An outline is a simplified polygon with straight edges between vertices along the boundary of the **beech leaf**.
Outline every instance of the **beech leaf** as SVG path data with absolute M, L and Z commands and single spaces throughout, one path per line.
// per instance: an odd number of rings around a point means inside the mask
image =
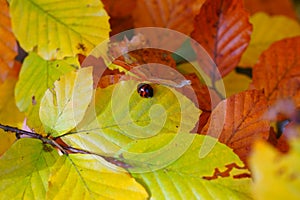
M 75 1 L 53 0 L 43 1 L 45 0 L 34 0 L 28 1 L 10 0 L 10 11 L 12 18 L 12 28 L 20 44 L 27 52 L 32 51 L 36 51 L 38 55 L 47 60 L 56 59 L 61 59 L 68 56 L 71 57 L 79 53 L 86 55 L 97 45 L 104 40 L 108 39 L 110 30 L 108 21 L 109 17 L 103 7 L 101 1 L 97 0 Z M 20 18 L 23 21 L 20 23 Z
M 244 53 L 240 62 L 238 66 L 253 66 L 258 61 L 259 57 L 263 51 L 267 49 L 270 45 L 276 41 L 286 38 L 300 35 L 300 26 L 298 22 L 287 17 L 283 16 L 270 16 L 264 13 L 258 13 L 250 17 L 250 21 L 253 25 L 253 32 L 251 36 L 251 40 L 248 47 Z
M 290 98 L 294 100 L 296 107 L 300 106 L 300 62 L 299 58 L 300 50 L 300 36 L 292 38 L 286 39 L 276 42 L 270 46 L 267 50 L 263 52 L 259 59 L 259 61 L 253 68 L 253 82 L 254 86 L 258 89 L 263 89 L 266 96 L 269 104 L 273 104 L 279 99 L 283 99 Z
M 25 117 L 24 114 L 19 111 L 15 103 L 15 101 L 13 101 L 14 97 L 14 88 L 16 83 L 16 79 L 12 78 L 7 78 L 4 83 L 0 84 L 0 120 L 1 124 L 9 124 L 13 126 L 21 128 L 22 124 L 23 121 Z M 15 135 L 5 132 L 2 130 L 0 130 L 0 156 L 11 146 L 16 139 Z
M 0 82 L 4 81 L 6 78 L 9 70 L 13 67 L 13 63 L 14 59 L 17 54 L 17 45 L 16 40 L 12 32 L 11 27 L 11 20 L 9 14 L 9 9 L 6 0 L 0 0 L 0 8 L 1 6 L 0 15 L 0 36 L 1 34 L 0 41 Z
M 168 28 L 188 35 L 192 32 L 193 28 L 193 24 L 191 19 L 194 19 L 195 15 L 198 13 L 201 6 L 204 2 L 204 0 L 142 0 L 138 0 L 136 7 L 133 12 L 134 25 L 136 28 L 141 27 L 159 27 Z M 151 43 L 163 45 L 170 42 L 169 35 L 158 35 L 152 34 L 156 38 L 151 38 Z M 171 45 L 174 49 L 179 47 L 184 41 L 178 40 L 173 40 Z
M 140 181 L 151 192 L 151 199 L 241 199 L 251 199 L 251 193 L 249 188 L 251 181 L 250 177 L 236 178 L 243 174 L 249 174 L 249 171 L 243 167 L 243 163 L 233 151 L 225 145 L 218 142 L 215 139 L 208 136 L 196 135 L 185 133 L 178 134 L 184 134 L 192 140 L 192 143 L 180 157 L 167 165 L 162 164 L 176 153 L 183 146 L 186 141 L 180 141 L 166 151 L 161 150 L 166 146 L 168 146 L 175 136 L 174 134 L 165 134 L 142 140 L 132 142 L 125 148 L 119 152 L 122 157 L 125 161 L 129 161 L 132 167 L 128 169 L 136 179 Z M 205 148 L 205 140 L 210 140 L 210 142 L 215 142 L 215 146 L 204 158 L 200 158 L 199 155 L 202 147 Z M 214 173 L 217 168 L 220 172 L 215 178 L 209 179 Z M 143 158 L 152 152 L 156 156 Z M 228 166 L 234 163 L 236 167 L 229 169 Z M 228 171 L 226 175 L 221 172 Z M 162 167 L 157 169 L 155 167 Z
M 59 80 L 54 83 L 54 89 L 48 89 L 42 99 L 39 114 L 42 122 L 44 126 L 47 133 L 51 133 L 55 137 L 61 135 L 69 131 L 75 127 L 83 118 L 86 110 L 91 100 L 93 89 L 92 67 L 79 69 L 77 72 L 71 72 L 63 76 Z
M 242 0 L 207 0 L 201 8 L 200 13 L 195 17 L 194 30 L 191 35 L 197 42 L 201 44 L 215 62 L 222 77 L 223 77 L 233 70 L 239 62 L 242 55 L 249 43 L 252 30 L 252 26 L 249 21 L 249 14 L 244 9 Z M 202 69 L 214 80 L 222 78 L 215 75 L 217 72 L 216 66 L 211 65 Z
M 264 95 L 261 91 L 253 90 L 249 90 L 232 96 L 227 99 L 222 101 L 213 111 L 208 122 L 200 134 L 204 134 L 212 136 L 218 139 L 220 142 L 225 144 L 233 149 L 235 153 L 237 153 L 243 161 L 246 161 L 250 151 L 252 145 L 255 140 L 259 138 L 263 139 L 267 139 L 269 135 L 270 124 L 268 120 L 263 119 L 263 117 L 268 108 L 267 102 Z
M 144 188 L 122 168 L 115 166 L 96 156 L 92 155 L 78 155 L 61 156 L 54 166 L 49 179 L 49 190 L 47 193 L 47 199 L 62 199 L 66 197 L 70 199 L 86 200 L 95 199 L 114 199 L 131 200 L 146 199 L 148 195 Z
M 58 158 L 59 156 L 57 152 L 50 146 L 39 141 L 40 140 L 24 138 L 17 141 L 0 159 L 0 199 L 45 199 L 46 192 L 48 189 L 48 180 L 50 173 L 50 169 Z
M 137 93 L 136 89 L 139 82 L 135 81 L 122 81 L 117 84 L 101 89 L 97 89 L 94 100 L 89 107 L 83 121 L 70 133 L 63 137 L 64 141 L 71 145 L 94 152 L 101 153 L 113 153 L 119 150 L 121 147 L 134 140 L 151 137 L 158 134 L 171 133 L 176 133 L 181 131 L 190 132 L 195 126 L 201 111 L 195 107 L 194 103 L 174 89 L 161 85 L 152 84 L 154 95 L 152 98 L 143 98 Z
M 291 142 L 290 141 L 291 147 L 287 154 L 283 154 L 278 151 L 273 147 L 266 143 L 261 141 L 255 143 L 252 154 L 250 158 L 250 165 L 254 181 L 253 187 L 253 193 L 256 199 L 260 200 L 267 199 L 290 199 L 296 200 L 300 198 L 300 178 L 299 180 L 300 172 L 300 142 L 299 138 Z
M 15 90 L 16 103 L 20 111 L 25 113 L 27 117 L 27 122 L 28 126 L 32 128 L 37 132 L 41 133 L 45 131 L 44 130 L 41 122 L 39 116 L 39 112 L 41 100 L 47 89 L 52 88 L 55 81 L 61 76 L 79 67 L 79 64 L 76 58 L 67 58 L 63 60 L 46 61 L 40 57 L 35 53 L 30 53 L 24 61 Z

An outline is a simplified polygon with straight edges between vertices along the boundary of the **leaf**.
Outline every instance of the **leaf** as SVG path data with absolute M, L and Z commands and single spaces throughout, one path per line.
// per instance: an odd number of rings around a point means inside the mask
M 74 155 L 62 156 L 57 162 L 53 168 L 49 181 L 49 190 L 47 194 L 47 199 L 63 199 L 67 197 L 71 199 L 88 199 L 86 200 L 95 199 L 146 199 L 148 195 L 144 188 L 133 179 L 126 171 L 107 162 L 99 157 L 90 155 Z
M 152 85 L 155 95 L 151 98 L 143 98 L 137 93 L 136 89 L 139 82 L 133 81 L 122 81 L 117 84 L 108 87 L 104 89 L 99 88 L 96 92 L 94 100 L 87 111 L 83 121 L 77 126 L 75 130 L 63 137 L 63 140 L 72 146 L 79 147 L 93 152 L 102 153 L 113 153 L 119 150 L 121 147 L 134 140 L 151 137 L 156 134 L 175 133 L 182 131 L 190 132 L 195 126 L 201 111 L 188 99 L 174 89 L 160 85 Z
M 254 182 L 253 187 L 253 193 L 256 199 L 293 199 L 295 200 L 300 198 L 300 194 L 299 190 L 300 186 L 300 178 L 299 180 L 300 172 L 299 168 L 300 164 L 300 152 L 299 139 L 295 139 L 292 143 L 291 141 L 292 147 L 287 154 L 283 154 L 279 152 L 274 148 L 264 142 L 260 141 L 256 143 L 253 149 L 253 152 L 250 158 L 250 165 L 253 176 Z
M 137 0 L 122 0 L 116 1 L 106 0 L 102 0 L 102 1 L 107 12 L 110 17 L 110 21 L 109 19 L 110 24 L 112 31 L 111 29 L 110 35 L 113 36 L 124 31 L 126 31 L 134 28 L 133 23 L 132 14 L 131 10 L 132 11 L 135 9 Z M 124 39 L 122 38 L 117 38 L 120 39 Z
M 119 153 L 124 159 L 134 166 L 133 168 L 128 168 L 135 178 L 141 182 L 151 192 L 151 199 L 251 199 L 251 194 L 249 190 L 251 179 L 247 178 L 236 178 L 242 174 L 249 174 L 248 170 L 242 168 L 243 164 L 236 154 L 226 146 L 217 142 L 214 138 L 183 133 L 178 134 L 185 134 L 186 139 L 193 141 L 184 152 L 180 153 L 182 146 L 186 145 L 186 140 L 178 140 L 171 149 L 169 146 L 176 136 L 173 134 L 165 134 L 146 139 L 132 142 Z M 214 148 L 203 158 L 198 157 L 208 141 L 215 143 Z M 236 167 L 229 170 L 226 176 L 220 172 L 218 178 L 210 180 L 208 179 L 214 172 L 217 169 L 223 172 L 228 170 L 228 165 L 235 163 Z M 171 163 L 164 165 L 164 161 L 178 153 L 182 154 L 178 159 L 174 159 Z M 146 156 L 150 154 L 154 156 Z M 133 165 L 135 163 L 138 165 Z
M 110 30 L 108 21 L 108 17 L 101 2 L 97 0 L 77 1 L 51 0 L 46 2 L 42 0 L 23 1 L 11 0 L 10 3 L 10 11 L 12 18 L 12 24 L 13 30 L 20 44 L 27 52 L 32 51 L 36 51 L 38 55 L 47 60 L 56 59 L 61 59 L 68 56 L 74 56 L 79 53 L 86 55 L 97 45 L 104 40 L 108 39 Z M 20 23 L 20 19 L 22 19 L 22 23 Z
M 93 86 L 92 67 L 79 69 L 77 72 L 71 72 L 63 76 L 59 80 L 55 82 L 53 90 L 48 89 L 42 99 L 39 113 L 41 121 L 43 124 L 47 133 L 50 133 L 54 137 L 60 136 L 74 128 L 83 118 L 86 110 L 91 100 L 93 92 Z
M 253 66 L 257 62 L 259 57 L 263 51 L 267 49 L 270 45 L 276 41 L 286 38 L 295 36 L 300 35 L 300 26 L 298 22 L 287 17 L 283 16 L 270 16 L 264 13 L 258 13 L 253 16 L 251 16 L 250 21 L 253 25 L 253 31 L 250 43 L 248 47 L 243 55 L 241 60 L 238 66 Z
M 263 139 L 267 139 L 269 135 L 270 124 L 268 120 L 263 119 L 263 116 L 268 109 L 267 102 L 262 92 L 254 90 L 250 90 L 232 96 L 227 99 L 222 101 L 213 111 L 211 115 L 210 119 L 204 128 L 201 134 L 209 135 L 217 138 L 220 142 L 225 144 L 233 149 L 236 154 L 238 154 L 242 161 L 246 161 L 248 155 L 250 151 L 251 146 L 255 140 L 259 138 Z
M 45 199 L 46 192 L 48 188 L 48 178 L 50 174 L 50 169 L 55 162 L 58 157 L 58 153 L 50 145 L 44 144 L 38 140 L 25 138 L 17 141 L 0 159 L 0 199 Z
M 244 91 L 248 89 L 250 84 L 252 81 L 250 78 L 245 75 L 237 73 L 236 71 L 232 71 L 225 77 L 217 82 L 216 81 L 217 88 L 222 86 L 224 83 L 226 94 L 226 96 L 229 97 L 240 92 Z M 220 86 L 219 85 L 219 84 L 223 84 Z
M 244 0 L 245 6 L 245 7 L 251 14 L 251 15 L 257 12 L 263 12 L 267 13 L 271 15 L 284 15 L 289 17 L 293 19 L 297 19 L 297 15 L 295 11 L 295 8 L 292 1 L 288 0 L 274 0 L 270 1 L 262 0 Z
M 14 59 L 17 54 L 17 45 L 16 40 L 11 30 L 11 23 L 9 13 L 9 11 L 6 0 L 0 0 L 0 5 L 1 9 L 0 14 L 0 33 L 1 37 L 0 40 L 0 82 L 4 81 L 5 80 L 10 69 L 13 67 L 13 63 Z
M 204 1 L 204 0 L 148 0 L 139 0 L 133 12 L 133 16 L 134 24 L 136 28 L 141 27 L 159 27 L 168 28 L 188 35 L 192 32 L 193 28 L 193 24 L 191 19 L 195 19 L 194 18 L 197 12 L 198 13 L 200 8 Z M 155 35 L 154 33 L 158 31 L 154 31 L 152 39 L 151 37 L 151 44 L 154 45 L 154 44 L 162 46 L 165 44 L 171 45 L 175 49 L 179 47 L 184 41 L 178 40 L 172 40 L 172 44 L 170 44 L 170 35 L 174 33 L 170 32 L 169 35 Z
M 199 14 L 195 17 L 194 30 L 191 35 L 197 42 L 201 44 L 215 62 L 222 77 L 223 77 L 233 70 L 239 62 L 242 55 L 250 41 L 250 35 L 252 31 L 252 26 L 249 22 L 249 14 L 244 9 L 242 0 L 208 0 L 202 6 Z M 214 80 L 222 78 L 216 75 L 217 71 L 216 66 L 211 65 L 202 69 Z M 201 57 L 197 60 L 200 62 Z M 194 50 L 198 51 L 200 50 L 196 49 Z
M 16 82 L 16 80 L 12 78 L 7 78 L 4 83 L 0 84 L 0 123 L 3 124 L 8 124 L 12 126 L 18 127 L 20 128 L 25 117 L 18 109 L 14 101 L 14 89 Z M 0 130 L 0 156 L 12 145 L 16 138 L 14 134 L 10 133 L 6 133 L 2 130 Z
M 267 50 L 263 52 L 259 59 L 259 61 L 253 68 L 253 82 L 254 86 L 258 89 L 263 89 L 264 93 L 267 98 L 269 104 L 274 104 L 276 100 L 290 98 L 294 100 L 296 107 L 300 107 L 300 87 L 299 83 L 300 79 L 300 62 L 298 58 L 300 50 L 300 36 L 292 38 L 286 39 L 276 42 L 270 46 Z
M 40 57 L 35 53 L 30 53 L 24 61 L 15 90 L 16 102 L 17 106 L 21 112 L 25 112 L 27 119 L 27 124 L 37 132 L 41 133 L 45 131 L 44 130 L 39 117 L 39 112 L 41 99 L 48 88 L 52 88 L 55 81 L 61 76 L 79 67 L 78 59 L 72 58 L 67 58 L 63 60 L 46 61 Z

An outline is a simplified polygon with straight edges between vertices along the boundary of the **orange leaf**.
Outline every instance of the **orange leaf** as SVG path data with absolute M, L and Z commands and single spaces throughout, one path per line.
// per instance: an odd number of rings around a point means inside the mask
M 264 95 L 261 91 L 253 90 L 249 90 L 244 92 L 234 95 L 227 99 L 223 101 L 214 109 L 208 122 L 203 129 L 201 134 L 210 135 L 217 138 L 221 142 L 227 145 L 233 149 L 235 153 L 237 153 L 241 159 L 245 162 L 250 151 L 251 146 L 255 140 L 260 138 L 264 139 L 268 139 L 269 133 L 270 125 L 269 121 L 262 118 L 264 114 L 267 110 L 267 102 Z M 221 131 L 220 136 L 219 134 L 217 130 Z M 223 129 L 222 126 L 223 122 L 224 124 Z
M 244 0 L 245 6 L 246 9 L 252 14 L 256 13 L 257 12 L 265 12 L 271 15 L 284 15 L 290 17 L 294 19 L 297 19 L 297 16 L 291 0 Z
M 0 8 L 1 6 L 0 13 L 0 33 L 1 37 L 0 38 L 0 82 L 3 82 L 6 78 L 10 69 L 12 68 L 14 63 L 14 59 L 17 54 L 17 45 L 16 40 L 12 32 L 11 28 L 11 24 L 7 2 L 6 0 L 0 0 Z
M 220 73 L 223 77 L 234 69 L 239 62 L 242 55 L 249 43 L 252 30 L 252 26 L 249 22 L 249 14 L 244 9 L 242 0 L 207 0 L 201 8 L 200 12 L 196 17 L 194 26 L 196 26 L 192 34 L 193 38 L 202 45 L 218 66 Z M 221 77 L 214 77 L 216 70 L 215 66 L 211 65 L 211 67 L 202 69 L 214 80 Z
M 187 35 L 191 33 L 193 29 L 193 20 L 196 14 L 198 13 L 201 6 L 205 0 L 139 0 L 137 2 L 137 6 L 133 13 L 134 24 L 136 28 L 139 27 L 160 27 L 167 28 L 178 31 Z M 162 45 L 166 42 L 171 43 L 167 35 L 162 36 L 156 35 L 156 38 L 151 38 L 151 42 Z M 179 47 L 184 41 L 178 40 L 176 41 L 172 41 L 174 48 Z
M 253 67 L 253 82 L 254 86 L 258 89 L 263 89 L 269 103 L 270 104 L 274 104 L 277 100 L 290 98 L 294 100 L 296 107 L 300 107 L 300 62 L 299 58 L 300 52 L 300 36 L 292 38 L 286 39 L 273 43 L 267 50 L 263 52 L 259 59 L 258 63 Z
M 131 11 L 135 9 L 136 4 L 136 0 L 120 0 L 116 1 L 108 0 L 102 0 L 102 1 L 107 12 L 110 17 L 109 21 L 111 26 L 111 36 L 119 33 L 123 31 L 128 30 L 133 28 L 133 20 L 131 15 L 132 13 Z

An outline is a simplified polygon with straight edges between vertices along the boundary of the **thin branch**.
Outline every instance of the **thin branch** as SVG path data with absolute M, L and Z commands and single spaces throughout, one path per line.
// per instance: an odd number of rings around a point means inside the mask
M 21 138 L 21 136 L 25 135 L 29 137 L 30 138 L 38 139 L 42 141 L 44 143 L 50 144 L 51 146 L 56 148 L 60 150 L 63 154 L 67 155 L 70 153 L 76 154 L 74 153 L 86 154 L 95 155 L 101 157 L 107 161 L 111 163 L 126 169 L 126 168 L 130 168 L 133 167 L 120 160 L 116 158 L 102 155 L 85 150 L 80 149 L 68 146 L 69 145 L 63 144 L 59 144 L 54 140 L 57 138 L 52 139 L 47 137 L 43 137 L 42 135 L 36 133 L 23 130 L 19 129 L 18 128 L 0 124 L 0 129 L 2 129 L 7 132 L 10 132 L 15 133 L 17 138 Z

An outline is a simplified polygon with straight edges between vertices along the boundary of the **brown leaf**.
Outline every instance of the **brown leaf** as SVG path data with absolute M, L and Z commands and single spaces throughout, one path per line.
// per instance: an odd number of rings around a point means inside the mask
M 198 13 L 201 6 L 205 0 L 140 0 L 137 2 L 137 6 L 133 13 L 134 24 L 136 28 L 141 27 L 160 27 L 167 28 L 178 31 L 187 35 L 191 33 L 193 29 L 193 20 L 196 14 Z M 171 43 L 167 35 L 160 36 L 153 34 L 157 38 L 151 38 L 151 42 L 162 45 L 166 43 Z M 179 47 L 183 41 L 179 40 L 174 40 L 172 41 L 174 48 Z
M 200 43 L 212 58 L 218 67 L 221 75 L 223 77 L 234 69 L 239 62 L 242 55 L 249 43 L 252 30 L 252 26 L 249 22 L 249 14 L 244 9 L 242 0 L 207 0 L 201 8 L 200 13 L 196 16 L 194 25 L 195 29 L 192 33 L 192 37 L 199 43 Z M 216 73 L 216 67 L 212 65 L 211 66 L 203 69 L 203 70 L 214 80 L 222 77 L 215 77 Z
M 246 9 L 252 14 L 256 13 L 257 12 L 265 12 L 271 15 L 284 15 L 290 17 L 294 19 L 297 19 L 297 16 L 291 0 L 244 0 L 245 6 Z
M 14 59 L 17 54 L 17 45 L 16 40 L 12 32 L 11 28 L 11 24 L 7 2 L 6 0 L 0 0 L 0 8 L 1 6 L 0 13 L 0 36 L 1 34 L 0 41 L 0 82 L 3 82 L 6 78 L 10 69 L 13 67 L 14 63 Z
M 253 82 L 254 86 L 258 89 L 264 89 L 265 96 L 267 97 L 269 104 L 274 104 L 277 100 L 281 99 L 285 99 L 292 98 L 296 106 L 296 107 L 300 108 L 300 61 L 299 57 L 300 53 L 300 36 L 292 38 L 286 39 L 273 43 L 267 50 L 263 52 L 259 59 L 258 63 L 253 67 Z
M 122 32 L 133 28 L 134 26 L 133 27 L 132 11 L 135 10 L 136 4 L 136 0 L 120 0 L 116 1 L 108 0 L 102 0 L 104 7 L 108 13 L 109 17 L 110 15 L 110 19 L 109 21 L 112 29 L 110 34 L 111 36 Z
M 251 146 L 256 139 L 268 139 L 270 126 L 269 121 L 262 118 L 264 114 L 267 110 L 267 102 L 264 95 L 261 91 L 253 90 L 250 90 L 234 95 L 227 99 L 223 101 L 214 109 L 208 122 L 203 129 L 201 134 L 210 135 L 217 138 L 221 142 L 227 145 L 233 149 L 235 153 L 237 153 L 241 159 L 245 162 L 250 151 Z M 218 132 L 219 129 L 222 132 Z M 224 125 L 222 129 L 222 124 Z

